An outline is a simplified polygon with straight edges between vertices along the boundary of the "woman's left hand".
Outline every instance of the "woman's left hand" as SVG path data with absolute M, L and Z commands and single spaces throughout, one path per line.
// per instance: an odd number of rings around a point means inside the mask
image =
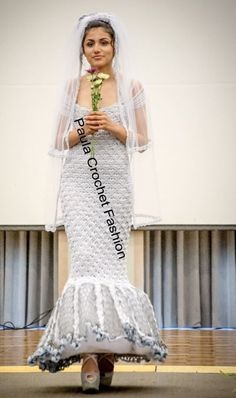
M 101 111 L 93 111 L 84 117 L 86 123 L 89 127 L 90 128 L 95 131 L 101 129 L 112 132 L 115 126 L 114 122 L 110 119 L 106 113 Z

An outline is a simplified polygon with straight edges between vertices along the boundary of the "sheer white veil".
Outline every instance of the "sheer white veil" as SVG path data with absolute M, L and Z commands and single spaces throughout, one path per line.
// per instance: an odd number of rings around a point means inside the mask
M 62 70 L 61 84 L 58 88 L 58 100 L 55 109 L 49 153 L 50 157 L 46 188 L 46 196 L 45 213 L 46 221 L 45 230 L 55 232 L 57 227 L 64 224 L 60 206 L 60 186 L 63 164 L 70 150 L 68 142 L 68 134 L 72 130 L 75 104 L 80 84 L 80 78 L 90 66 L 83 54 L 82 45 L 85 29 L 90 22 L 100 20 L 111 25 L 115 34 L 114 48 L 115 52 L 112 65 L 116 81 L 118 103 L 122 124 L 127 132 L 126 148 L 128 155 L 131 174 L 131 182 L 133 189 L 133 205 L 132 224 L 134 228 L 147 225 L 154 225 L 160 221 L 160 210 L 157 165 L 154 146 L 154 132 L 151 121 L 150 107 L 147 102 L 148 100 L 143 85 L 135 74 L 135 66 L 131 52 L 131 47 L 125 30 L 114 14 L 99 12 L 81 16 L 73 25 L 72 30 L 66 42 L 63 56 L 64 66 Z

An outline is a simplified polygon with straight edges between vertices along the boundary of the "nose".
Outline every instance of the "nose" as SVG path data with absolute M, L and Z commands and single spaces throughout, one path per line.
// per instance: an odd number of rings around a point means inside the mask
M 100 52 L 100 44 L 99 43 L 95 43 L 94 45 L 94 49 L 95 53 Z

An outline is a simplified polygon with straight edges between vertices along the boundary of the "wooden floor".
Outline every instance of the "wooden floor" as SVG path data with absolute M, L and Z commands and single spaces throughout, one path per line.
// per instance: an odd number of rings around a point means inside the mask
M 166 362 L 161 364 L 162 367 L 173 365 L 192 366 L 223 366 L 236 367 L 236 331 L 228 330 L 161 330 L 161 334 L 170 351 Z M 20 330 L 12 331 L 7 331 L 0 331 L 0 367 L 9 366 L 16 366 L 27 365 L 26 360 L 28 356 L 32 354 L 44 330 Z

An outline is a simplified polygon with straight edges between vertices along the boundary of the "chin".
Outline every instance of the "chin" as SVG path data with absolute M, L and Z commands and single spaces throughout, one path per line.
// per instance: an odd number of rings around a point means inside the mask
M 102 63 L 98 61 L 97 62 L 93 62 L 91 65 L 91 66 L 96 67 L 105 67 L 108 65 L 103 63 Z
M 102 59 L 99 60 L 93 60 L 93 63 L 96 64 L 100 64 L 104 66 L 107 64 L 103 62 L 105 61 Z

